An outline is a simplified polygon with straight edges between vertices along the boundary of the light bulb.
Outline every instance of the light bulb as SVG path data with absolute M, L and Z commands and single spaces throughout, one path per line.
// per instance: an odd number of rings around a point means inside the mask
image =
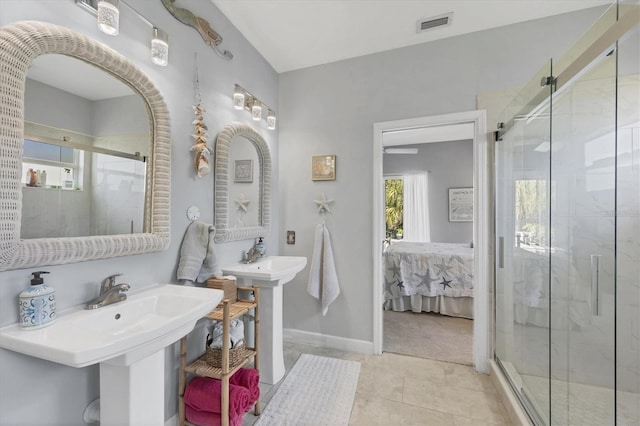
M 267 128 L 271 130 L 274 130 L 276 127 L 276 117 L 275 113 L 271 110 L 268 111 L 267 120 Z
M 168 44 L 168 34 L 162 30 L 155 27 L 153 29 L 153 37 L 151 43 L 151 58 L 154 63 L 160 66 L 167 66 L 168 62 L 169 45 Z
M 238 110 L 240 110 L 244 109 L 245 103 L 245 95 L 243 90 L 237 85 L 236 85 L 234 90 L 233 101 L 233 107 Z
M 119 17 L 118 0 L 98 0 L 97 19 L 99 29 L 106 34 L 116 36 L 119 32 Z
M 254 121 L 260 121 L 262 117 L 262 107 L 260 102 L 254 100 L 251 110 L 252 117 Z

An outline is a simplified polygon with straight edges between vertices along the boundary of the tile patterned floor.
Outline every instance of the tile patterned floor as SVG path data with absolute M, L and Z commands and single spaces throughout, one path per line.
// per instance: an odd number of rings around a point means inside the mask
M 361 362 L 361 369 L 359 381 L 350 421 L 350 425 L 416 425 L 449 425 L 453 426 L 508 425 L 508 416 L 488 375 L 478 374 L 469 366 L 389 353 L 377 356 L 349 353 L 317 346 L 285 342 L 285 365 L 288 372 L 302 353 L 353 360 Z M 263 409 L 277 390 L 278 385 L 272 386 L 261 384 L 261 389 Z M 253 425 L 257 418 L 248 412 L 244 417 L 243 426 Z

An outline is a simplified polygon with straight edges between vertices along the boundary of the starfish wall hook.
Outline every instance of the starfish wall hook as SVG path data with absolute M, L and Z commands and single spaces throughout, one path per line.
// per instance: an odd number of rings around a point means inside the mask
M 335 201 L 331 199 L 328 199 L 326 193 L 323 196 L 317 200 L 313 200 L 317 207 L 319 215 L 331 214 L 331 206 Z

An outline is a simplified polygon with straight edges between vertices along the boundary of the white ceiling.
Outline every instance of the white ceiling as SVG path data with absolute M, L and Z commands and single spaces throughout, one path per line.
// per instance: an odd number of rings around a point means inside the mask
M 233 24 L 279 73 L 397 48 L 563 13 L 612 3 L 612 0 L 211 0 Z M 416 21 L 443 14 L 453 12 L 452 25 L 417 34 Z

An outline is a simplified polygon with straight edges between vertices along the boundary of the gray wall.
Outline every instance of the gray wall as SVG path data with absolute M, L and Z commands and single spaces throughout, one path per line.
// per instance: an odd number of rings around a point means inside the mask
M 603 9 L 591 9 L 575 13 L 537 20 L 281 74 L 280 79 L 280 163 L 285 165 L 280 171 L 282 215 L 280 219 L 281 229 L 296 230 L 296 245 L 287 245 L 280 239 L 282 254 L 312 256 L 314 226 L 320 221 L 312 200 L 324 192 L 336 201 L 326 222 L 332 235 L 333 251 L 342 293 L 330 307 L 326 316 L 322 316 L 320 306 L 306 291 L 308 267 L 284 288 L 284 327 L 371 342 L 373 318 L 372 201 L 373 124 L 379 122 L 474 110 L 478 94 L 525 84 L 550 56 L 557 57 L 567 50 L 601 13 Z M 311 156 L 322 154 L 337 154 L 337 180 L 325 182 L 313 182 L 310 178 Z M 493 130 L 495 123 L 488 123 L 488 129 Z
M 472 240 L 473 232 L 473 222 L 450 222 L 448 216 L 448 188 L 473 187 L 473 140 L 453 141 L 412 145 L 405 147 L 418 148 L 418 154 L 412 155 L 384 154 L 383 159 L 383 174 L 388 175 L 401 175 L 406 172 L 429 171 L 429 217 L 431 242 L 468 243 Z
M 172 146 L 171 245 L 165 252 L 42 268 L 51 272 L 47 278 L 48 284 L 57 289 L 56 298 L 59 311 L 85 302 L 96 295 L 100 280 L 112 273 L 123 272 L 122 281 L 127 282 L 135 289 L 157 283 L 176 282 L 175 273 L 181 241 L 188 223 L 185 212 L 190 205 L 197 205 L 201 211 L 201 220 L 213 223 L 213 174 L 198 179 L 192 167 L 193 155 L 189 150 L 193 142 L 194 52 L 198 53 L 200 85 L 211 146 L 218 131 L 231 121 L 242 121 L 255 127 L 264 137 L 270 149 L 274 167 L 272 186 L 272 215 L 279 218 L 278 167 L 278 132 L 266 130 L 266 122 L 254 123 L 247 112 L 233 110 L 231 99 L 234 83 L 239 83 L 270 105 L 278 105 L 278 77 L 273 69 L 210 2 L 199 0 L 181 0 L 180 5 L 207 19 L 224 38 L 223 47 L 234 53 L 235 57 L 231 62 L 224 61 L 205 44 L 197 32 L 174 19 L 157 1 L 128 0 L 132 6 L 169 34 L 171 47 L 169 67 L 159 67 L 151 64 L 149 49 L 151 29 L 125 8 L 121 12 L 120 36 L 109 37 L 97 29 L 95 18 L 75 5 L 73 0 L 40 1 L 30 0 L 0 0 L 0 25 L 27 19 L 34 19 L 63 25 L 102 42 L 128 57 L 152 79 L 167 102 L 171 118 Z M 99 383 L 97 366 L 75 369 L 0 349 L 0 425 L 82 425 L 82 409 L 98 395 Z M 29 270 L 0 272 L 0 326 L 17 322 L 17 296 L 29 283 Z M 177 414 L 178 347 L 174 345 L 166 350 L 165 418 Z M 253 241 L 240 241 L 217 245 L 218 258 L 224 263 L 236 262 Z M 275 239 L 279 232 L 277 220 L 266 242 L 271 254 L 277 254 L 278 246 Z M 203 331 L 200 327 L 190 340 L 190 350 L 202 350 Z

